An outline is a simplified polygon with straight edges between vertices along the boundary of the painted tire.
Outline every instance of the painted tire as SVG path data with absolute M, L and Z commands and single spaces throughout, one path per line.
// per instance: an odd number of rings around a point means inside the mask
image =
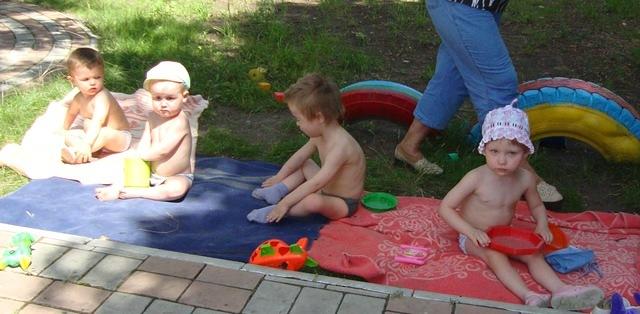
M 556 136 L 568 137 L 585 143 L 591 146 L 601 154 L 607 160 L 617 162 L 640 162 L 640 114 L 630 105 L 621 98 L 610 91 L 593 83 L 575 79 L 559 78 L 546 78 L 523 83 L 519 87 L 519 107 L 527 112 L 530 120 L 531 136 L 533 140 Z
M 605 159 L 617 162 L 640 162 L 640 114 L 630 105 L 614 93 L 596 84 L 576 79 L 562 78 L 544 78 L 519 84 L 519 107 L 527 112 L 530 120 L 531 136 L 533 140 L 557 136 L 571 138 L 588 144 L 602 154 Z M 345 107 L 345 121 L 350 122 L 363 119 L 377 118 L 390 120 L 408 127 L 413 119 L 413 112 L 421 93 L 402 84 L 384 81 L 363 81 L 348 86 L 342 89 L 342 100 Z M 470 132 L 470 139 L 476 143 L 480 140 L 480 127 L 477 123 Z
M 357 82 L 341 89 L 342 102 L 345 108 L 345 120 L 347 123 L 367 119 L 382 119 L 391 121 L 405 126 L 409 126 L 413 120 L 413 112 L 422 93 L 408 86 L 395 82 L 375 80 Z
M 413 99 L 416 103 L 422 97 L 422 93 L 412 88 L 402 84 L 394 82 L 377 80 L 370 80 L 368 81 L 363 81 L 352 84 L 345 87 L 341 89 L 341 93 L 345 93 L 358 90 L 382 90 L 394 92 L 404 95 Z
M 346 92 L 341 94 L 342 102 L 345 108 L 345 122 L 349 123 L 366 119 L 375 119 L 375 118 L 388 120 L 406 126 L 410 125 L 413 119 L 413 111 L 416 105 L 416 101 L 409 96 L 395 91 L 387 90 L 363 89 L 359 89 Z

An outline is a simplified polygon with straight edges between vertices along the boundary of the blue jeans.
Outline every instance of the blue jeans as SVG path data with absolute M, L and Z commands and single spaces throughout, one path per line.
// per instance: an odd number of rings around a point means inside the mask
M 414 115 L 422 124 L 434 129 L 443 130 L 461 106 L 465 98 L 469 96 L 481 124 L 489 110 L 507 105 L 517 96 L 517 76 L 506 46 L 503 41 L 499 31 L 500 14 L 473 8 L 465 5 L 444 0 L 426 0 L 427 11 L 442 41 L 437 54 L 436 69 L 414 111 Z

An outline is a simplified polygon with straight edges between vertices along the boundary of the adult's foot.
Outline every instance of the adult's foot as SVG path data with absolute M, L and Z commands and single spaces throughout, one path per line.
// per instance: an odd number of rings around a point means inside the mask
M 400 144 L 396 146 L 394 153 L 394 157 L 398 160 L 403 162 L 411 166 L 415 170 L 419 173 L 423 174 L 436 175 L 440 174 L 444 171 L 441 167 L 434 163 L 430 162 L 423 156 L 411 156 L 407 154 Z

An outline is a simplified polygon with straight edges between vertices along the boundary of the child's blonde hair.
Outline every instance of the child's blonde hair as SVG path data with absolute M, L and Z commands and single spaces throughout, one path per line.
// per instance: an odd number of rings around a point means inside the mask
M 301 78 L 294 84 L 289 87 L 285 92 L 284 102 L 296 106 L 306 118 L 311 119 L 315 118 L 316 114 L 321 113 L 327 121 L 337 121 L 342 124 L 344 113 L 344 108 L 341 102 L 340 92 L 336 84 L 332 81 L 316 73 L 308 74 Z
M 74 50 L 69 56 L 66 61 L 67 71 L 71 74 L 77 67 L 82 66 L 91 69 L 95 67 L 104 67 L 104 62 L 102 57 L 100 53 L 96 50 L 92 48 L 88 47 L 81 47 Z

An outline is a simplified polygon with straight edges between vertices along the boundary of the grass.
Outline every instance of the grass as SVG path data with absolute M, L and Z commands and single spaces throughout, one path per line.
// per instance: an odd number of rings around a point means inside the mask
M 224 118 L 216 115 L 216 106 L 234 107 L 241 113 L 276 113 L 285 110 L 247 79 L 249 69 L 260 66 L 268 69 L 267 78 L 275 90 L 283 90 L 304 73 L 318 71 L 330 76 L 341 86 L 365 79 L 383 79 L 406 83 L 418 89 L 434 74 L 435 53 L 439 40 L 426 15 L 423 1 L 395 1 L 367 0 L 351 2 L 340 0 L 323 0 L 313 4 L 276 1 L 184 1 L 156 0 L 130 1 L 119 0 L 53 1 L 28 1 L 72 14 L 84 21 L 100 38 L 100 47 L 106 61 L 106 85 L 113 91 L 131 93 L 141 86 L 145 71 L 160 60 L 172 59 L 181 61 L 190 71 L 193 83 L 192 93 L 205 95 L 213 105 L 200 119 L 202 132 L 198 144 L 198 153 L 204 155 L 220 155 L 243 159 L 257 159 L 283 163 L 305 140 L 291 121 L 278 126 L 283 135 L 267 147 L 241 130 L 214 124 Z M 597 82 L 631 100 L 640 100 L 634 81 L 640 72 L 640 26 L 635 18 L 640 12 L 638 1 L 615 0 L 588 2 L 573 0 L 554 1 L 522 0 L 511 2 L 504 19 L 507 39 L 522 81 L 550 75 L 584 78 L 597 77 Z M 363 121 L 346 127 L 367 143 L 368 174 L 365 188 L 398 194 L 442 197 L 468 170 L 481 164 L 483 160 L 465 140 L 472 112 L 468 109 L 462 111 L 450 125 L 445 136 L 423 144 L 430 158 L 444 167 L 447 175 L 435 178 L 417 175 L 409 169 L 394 165 L 388 151 L 402 135 L 402 128 L 384 127 L 377 121 Z M 640 171 L 637 165 L 606 163 L 598 155 L 578 147 L 566 152 L 543 150 L 532 157 L 531 162 L 544 178 L 560 187 L 565 196 L 564 209 L 570 211 L 585 210 L 596 194 L 592 191 L 600 186 L 616 210 L 640 211 Z M 37 86 L 18 90 L 15 94 L 3 97 L 0 109 L 0 143 L 17 142 L 50 100 L 61 97 L 69 86 L 60 72 Z M 10 193 L 28 181 L 7 168 L 0 168 L 0 194 Z M 552 63 L 555 54 L 566 54 L 585 45 L 595 46 L 594 53 L 581 55 L 583 59 Z M 457 152 L 460 157 L 456 162 L 448 157 L 450 152 Z M 605 31 L 614 26 L 617 30 L 603 38 Z M 393 49 L 377 51 L 377 47 L 394 45 Z

